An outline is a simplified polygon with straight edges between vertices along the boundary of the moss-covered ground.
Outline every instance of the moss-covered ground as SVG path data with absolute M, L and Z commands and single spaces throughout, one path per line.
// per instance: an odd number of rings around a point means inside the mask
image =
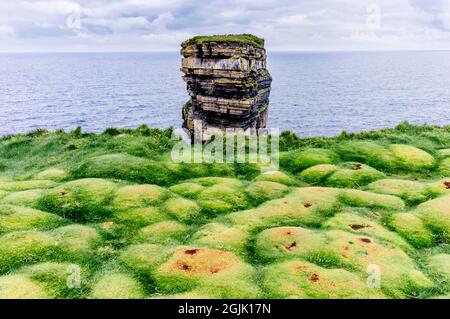
M 237 44 L 250 45 L 254 46 L 258 48 L 264 48 L 264 39 L 258 37 L 250 34 L 232 34 L 230 35 L 224 35 L 202 36 L 197 36 L 190 39 L 184 42 L 183 45 L 189 45 L 211 43 L 233 43 Z
M 27 134 L 0 138 L 0 298 L 444 298 L 450 294 L 450 127 L 415 126 L 404 123 L 395 128 L 357 134 L 342 133 L 339 137 L 302 139 L 287 131 L 280 137 L 280 171 L 263 173 L 257 164 L 175 164 L 169 158 L 174 143 L 171 139 L 172 130 L 151 129 L 143 125 L 136 130 L 110 129 L 101 134 L 84 133 L 78 129 L 72 132 L 37 131 Z

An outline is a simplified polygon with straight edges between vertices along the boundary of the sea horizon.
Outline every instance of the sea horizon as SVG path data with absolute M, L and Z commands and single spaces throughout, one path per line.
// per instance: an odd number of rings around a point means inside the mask
M 273 77 L 269 113 L 269 127 L 296 132 L 300 136 L 334 136 L 343 131 L 355 132 L 392 127 L 404 121 L 414 124 L 430 124 L 443 125 L 449 122 L 450 116 L 447 111 L 450 95 L 447 89 L 450 85 L 450 79 L 445 76 L 450 70 L 450 53 L 444 50 L 394 51 L 294 51 L 268 50 L 268 68 Z M 0 53 L 0 136 L 32 131 L 40 128 L 72 130 L 79 125 L 84 131 L 99 132 L 109 127 L 133 128 L 143 123 L 156 128 L 181 127 L 181 108 L 189 98 L 180 70 L 181 57 L 178 51 L 161 51 L 157 52 L 76 52 Z

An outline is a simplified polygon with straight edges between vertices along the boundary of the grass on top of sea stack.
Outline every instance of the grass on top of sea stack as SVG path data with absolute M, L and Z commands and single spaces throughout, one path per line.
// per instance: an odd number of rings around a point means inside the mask
M 169 159 L 174 142 L 171 138 L 172 129 L 162 130 L 142 126 L 136 129 L 108 129 L 101 134 L 83 133 L 79 128 L 71 132 L 38 130 L 33 133 L 0 137 L 0 298 L 344 298 L 444 298 L 450 295 L 448 275 L 450 250 L 450 173 L 449 169 L 450 127 L 418 126 L 403 123 L 395 128 L 327 138 L 321 137 L 303 139 L 290 132 L 282 133 L 280 139 L 280 171 L 261 174 L 260 166 L 251 164 L 176 164 Z M 381 272 L 380 289 L 366 287 L 369 265 L 378 265 Z M 254 41 L 244 36 L 240 38 L 196 38 L 198 42 L 219 40 Z M 81 284 L 71 287 L 66 284 L 79 277 Z
M 213 43 L 230 43 L 245 44 L 252 45 L 259 48 L 264 48 L 264 39 L 250 34 L 240 34 L 238 35 L 232 34 L 230 35 L 224 35 L 202 36 L 196 36 L 186 41 L 182 45 L 184 46 L 196 44 Z

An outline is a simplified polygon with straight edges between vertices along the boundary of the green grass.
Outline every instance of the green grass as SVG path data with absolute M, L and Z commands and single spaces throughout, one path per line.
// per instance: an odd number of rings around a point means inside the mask
M 204 44 L 207 43 L 233 43 L 250 45 L 254 46 L 258 48 L 264 48 L 264 39 L 258 37 L 250 34 L 242 34 L 240 35 L 224 35 L 202 36 L 197 36 L 184 42 L 184 45 Z
M 175 142 L 171 140 L 172 130 L 151 129 L 145 126 L 134 129 L 108 129 L 100 134 L 41 130 L 25 134 L 0 138 L 0 298 L 426 298 L 445 297 L 450 294 L 448 276 L 450 248 L 450 174 L 449 168 L 450 127 L 418 126 L 403 123 L 395 128 L 354 134 L 343 133 L 336 137 L 300 138 L 290 132 L 282 132 L 280 140 L 280 170 L 262 173 L 258 164 L 179 164 L 171 162 L 170 153 Z M 367 288 L 368 269 L 374 265 L 381 267 L 381 288 Z M 197 38 L 198 43 L 220 41 L 257 41 L 251 37 Z M 76 288 L 66 284 L 78 278 L 81 282 Z

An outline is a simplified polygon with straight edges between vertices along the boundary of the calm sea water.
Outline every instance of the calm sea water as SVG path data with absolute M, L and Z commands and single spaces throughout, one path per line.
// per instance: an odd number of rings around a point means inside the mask
M 24 132 L 39 128 L 57 129 L 62 128 L 69 130 L 81 125 L 85 131 L 100 131 L 108 127 L 135 127 L 143 123 L 153 127 L 179 127 L 181 123 L 181 106 L 189 99 L 179 70 L 180 58 L 179 53 L 96 53 L 92 54 L 0 54 L 0 135 Z M 269 120 L 269 126 L 294 131 L 303 136 L 322 135 L 335 135 L 344 130 L 352 132 L 393 126 L 405 120 L 415 123 L 450 124 L 450 52 L 387 52 L 357 53 L 269 53 L 268 66 L 273 78 Z

